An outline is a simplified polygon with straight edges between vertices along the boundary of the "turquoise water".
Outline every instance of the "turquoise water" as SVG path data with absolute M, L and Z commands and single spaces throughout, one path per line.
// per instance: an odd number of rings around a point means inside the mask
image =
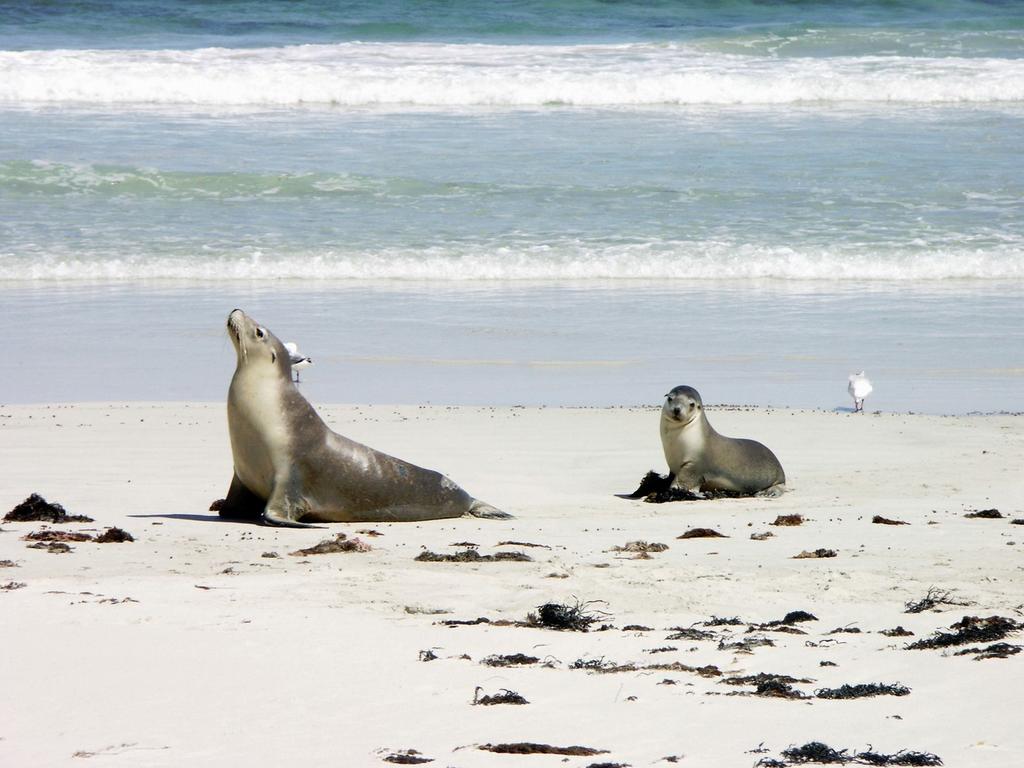
M 701 382 L 707 400 L 835 407 L 851 370 L 874 373 L 877 407 L 948 412 L 1021 409 L 1024 357 L 1020 311 L 1024 278 L 1024 7 L 1008 2 L 478 3 L 249 2 L 0 3 L 0 320 L 27 348 L 54 352 L 43 367 L 0 362 L 7 400 L 217 398 L 222 316 L 237 304 L 292 332 L 319 364 L 307 374 L 310 389 L 330 400 L 622 404 L 655 400 L 668 385 Z M 168 354 L 142 342 L 140 316 L 189 333 L 167 339 L 174 363 L 156 377 Z M 49 321 L 54 310 L 74 317 L 79 344 L 59 346 Z M 103 353 L 119 325 L 138 347 L 136 357 Z M 80 348 L 85 359 L 63 384 L 54 369 Z M 390 385 L 413 372 L 424 391 L 405 397 Z M 703 344 L 674 341 L 693 331 L 695 316 Z M 361 345 L 385 349 L 383 364 Z

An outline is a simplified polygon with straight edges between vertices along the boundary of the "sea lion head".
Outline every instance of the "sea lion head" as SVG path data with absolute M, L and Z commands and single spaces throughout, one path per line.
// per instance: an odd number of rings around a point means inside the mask
M 702 411 L 702 401 L 698 392 L 690 386 L 677 386 L 666 394 L 662 410 L 662 418 L 679 426 L 684 426 L 699 418 Z
M 291 381 L 289 355 L 283 344 L 272 332 L 262 326 L 240 309 L 234 309 L 227 317 L 227 331 L 236 350 L 238 367 L 257 365 L 264 366 L 270 371 L 276 370 L 282 373 Z

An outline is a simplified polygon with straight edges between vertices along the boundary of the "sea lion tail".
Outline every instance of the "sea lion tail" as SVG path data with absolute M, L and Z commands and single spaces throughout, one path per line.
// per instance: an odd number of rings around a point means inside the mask
M 479 518 L 490 519 L 499 519 L 503 520 L 514 518 L 511 514 L 502 511 L 491 505 L 479 500 L 474 499 L 466 514 Z

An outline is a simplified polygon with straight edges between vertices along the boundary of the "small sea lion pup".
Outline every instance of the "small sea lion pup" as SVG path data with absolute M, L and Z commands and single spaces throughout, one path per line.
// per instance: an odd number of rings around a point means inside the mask
M 677 386 L 668 393 L 661 413 L 660 430 L 663 447 L 670 474 L 670 487 L 692 492 L 705 491 L 724 491 L 747 495 L 779 496 L 785 491 L 785 476 L 782 466 L 770 449 L 755 440 L 724 437 L 715 431 L 708 421 L 699 392 L 688 386 Z
M 229 388 L 227 407 L 234 473 L 226 499 L 214 505 L 221 515 L 231 517 L 259 517 L 267 524 L 305 528 L 303 522 L 417 521 L 465 516 L 504 519 L 511 516 L 471 496 L 444 475 L 397 459 L 337 434 L 327 426 L 292 381 L 289 352 L 276 336 L 237 308 L 228 315 L 227 329 L 237 353 L 236 369 Z

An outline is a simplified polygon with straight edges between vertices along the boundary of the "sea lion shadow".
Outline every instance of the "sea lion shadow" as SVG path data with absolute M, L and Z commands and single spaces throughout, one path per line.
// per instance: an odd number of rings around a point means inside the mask
M 255 525 L 262 525 L 262 521 L 258 518 L 227 517 L 215 514 L 173 513 L 165 513 L 161 514 L 132 514 L 127 516 L 133 518 L 153 518 L 183 520 L 197 521 L 201 522 L 240 523 Z
M 854 413 L 858 412 L 855 408 L 847 406 L 836 406 L 833 410 L 834 413 Z

